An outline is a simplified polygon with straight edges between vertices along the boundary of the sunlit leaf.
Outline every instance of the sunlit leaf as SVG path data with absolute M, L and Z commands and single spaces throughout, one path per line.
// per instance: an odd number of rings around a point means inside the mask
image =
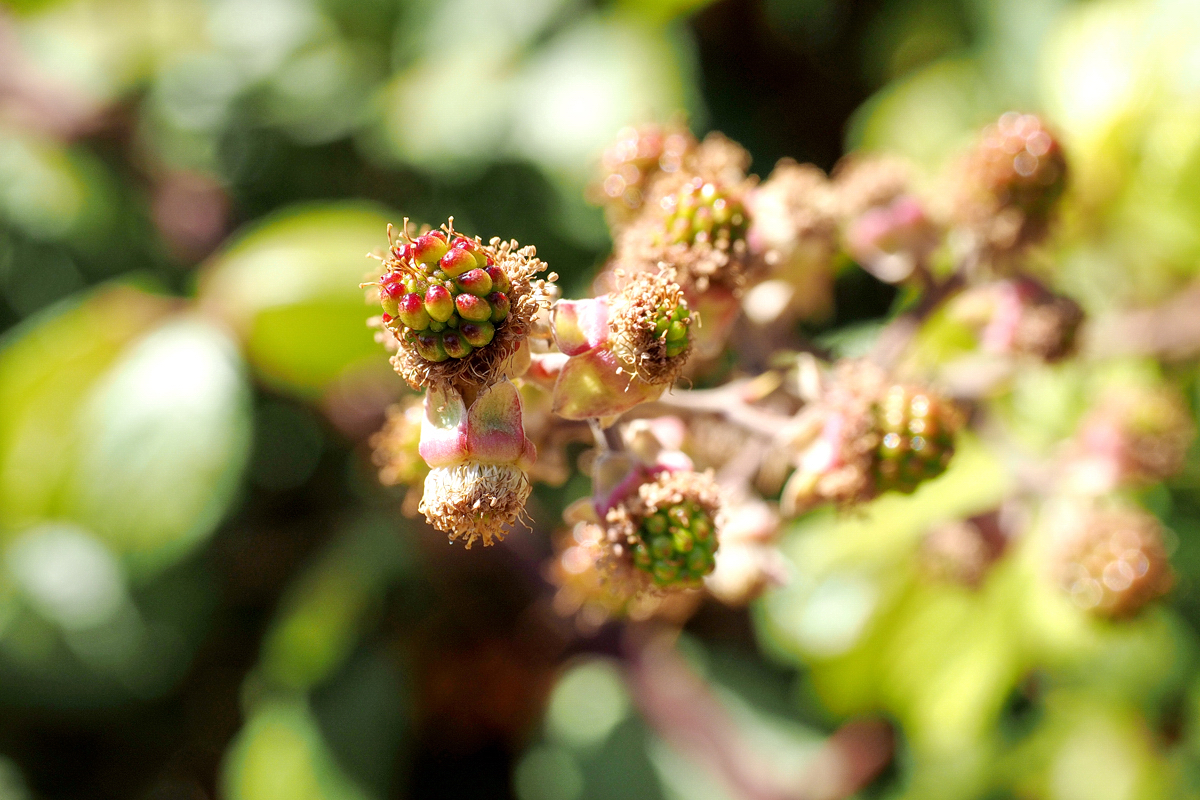
M 123 554 L 135 572 L 151 570 L 177 559 L 207 537 L 222 518 L 241 477 L 247 459 L 250 437 L 249 398 L 236 349 L 223 330 L 197 318 L 180 318 L 155 330 L 126 351 L 89 397 L 77 427 L 77 459 L 60 507 L 65 516 L 83 523 Z
M 80 301 L 54 307 L 7 333 L 0 341 L 0 534 L 11 534 L 51 514 L 77 455 L 77 421 L 88 398 L 88 391 L 120 355 L 123 347 L 171 310 L 171 301 L 126 287 L 108 287 Z
M 366 254 L 386 247 L 386 223 L 400 221 L 397 215 L 390 218 L 379 209 L 357 205 L 335 204 L 292 208 L 255 225 L 209 262 L 200 280 L 199 297 L 202 305 L 229 323 L 242 340 L 248 360 L 268 382 L 301 394 L 315 394 L 349 371 L 372 361 L 385 365 L 384 351 L 376 344 L 365 320 L 379 310 L 367 305 L 360 283 L 379 273 L 379 262 L 366 258 Z

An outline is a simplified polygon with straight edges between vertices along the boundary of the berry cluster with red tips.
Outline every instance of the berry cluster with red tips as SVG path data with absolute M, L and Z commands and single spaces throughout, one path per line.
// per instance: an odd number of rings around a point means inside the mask
M 385 263 L 389 270 L 380 278 L 379 291 L 385 325 L 403 340 L 411 344 L 420 356 L 431 363 L 464 358 L 493 341 L 497 326 L 505 320 L 510 310 L 511 281 L 489 254 L 479 240 L 435 230 L 410 239 L 406 232 L 392 248 Z

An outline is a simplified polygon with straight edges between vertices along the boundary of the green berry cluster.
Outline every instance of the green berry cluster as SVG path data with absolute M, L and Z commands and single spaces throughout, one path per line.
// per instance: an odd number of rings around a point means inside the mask
M 879 429 L 882 434 L 875 461 L 877 485 L 880 491 L 893 490 L 911 494 L 922 482 L 943 473 L 954 451 L 955 411 L 946 402 L 929 393 L 900 384 L 888 389 L 877 409 Z
M 638 540 L 633 547 L 633 562 L 637 568 L 649 574 L 658 587 L 695 587 L 714 569 L 717 540 L 714 523 L 710 515 L 694 501 L 686 500 L 651 513 L 642 522 L 638 530 Z
M 676 193 L 663 199 L 663 207 L 666 214 L 664 225 L 668 243 L 709 244 L 726 250 L 736 241 L 744 239 L 748 226 L 748 219 L 741 201 L 723 190 L 716 184 L 697 177 L 689 181 Z
M 666 342 L 666 357 L 673 358 L 683 353 L 687 348 L 689 340 L 689 328 L 691 321 L 691 314 L 686 305 L 681 304 L 672 309 L 663 308 L 661 313 L 655 320 L 655 335 Z
M 475 350 L 487 346 L 495 336 L 496 328 L 510 313 L 511 281 L 477 240 L 459 236 L 451 237 L 441 231 L 431 231 L 411 240 L 406 236 L 393 247 L 386 262 L 389 271 L 380 279 L 380 295 L 385 324 L 400 338 L 414 347 L 421 357 L 431 362 L 465 358 Z

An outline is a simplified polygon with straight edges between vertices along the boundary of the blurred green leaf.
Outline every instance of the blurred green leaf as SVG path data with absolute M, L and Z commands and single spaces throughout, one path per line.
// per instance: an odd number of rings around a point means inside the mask
M 289 588 L 277 617 L 265 636 L 260 664 L 263 676 L 273 685 L 296 689 L 309 689 L 326 679 L 346 658 L 356 645 L 371 612 L 378 607 L 387 589 L 396 578 L 411 568 L 411 556 L 407 542 L 397 536 L 393 526 L 379 521 L 364 521 L 335 540 Z
M 171 301 L 127 287 L 113 286 L 53 308 L 29 320 L 0 339 L 0 534 L 8 535 L 51 515 L 79 453 L 76 424 L 88 399 L 89 390 L 120 356 L 122 348 L 171 310 Z
M 247 358 L 263 378 L 275 386 L 311 397 L 348 372 L 369 363 L 386 364 L 385 352 L 374 340 L 365 320 L 379 311 L 366 303 L 360 283 L 379 273 L 379 262 L 366 259 L 366 254 L 387 247 L 386 226 L 390 220 L 382 209 L 354 203 L 294 207 L 272 216 L 239 235 L 232 244 L 211 259 L 200 278 L 199 297 L 201 304 L 231 325 L 243 342 Z
M 222 767 L 222 794 L 230 800 L 363 800 L 368 796 L 343 774 L 324 742 L 317 724 L 303 699 L 280 698 L 267 701 L 256 708 L 230 746 Z
M 77 457 L 60 508 L 65 516 L 83 523 L 124 555 L 134 574 L 153 572 L 183 556 L 211 534 L 223 516 L 239 484 L 248 457 L 251 427 L 249 397 L 236 348 L 223 331 L 198 317 L 174 319 L 141 339 L 116 363 L 91 394 L 79 420 Z

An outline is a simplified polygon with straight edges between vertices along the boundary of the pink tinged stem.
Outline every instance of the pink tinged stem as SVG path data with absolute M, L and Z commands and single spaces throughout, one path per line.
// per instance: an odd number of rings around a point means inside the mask
M 472 460 L 482 463 L 499 464 L 512 464 L 518 462 L 526 452 L 526 441 L 522 419 L 522 404 L 516 387 L 507 379 L 483 389 L 467 413 L 466 432 L 467 446 Z
M 452 388 L 430 387 L 426 392 L 420 442 L 418 449 L 421 456 L 430 467 L 440 467 L 453 466 L 467 461 L 469 456 L 468 441 L 468 415 L 462 396 Z
M 556 303 L 552 312 L 554 337 L 559 350 L 569 356 L 574 356 L 599 347 L 606 343 L 608 338 L 608 299 L 606 295 L 601 297 L 579 300 L 563 300 Z

